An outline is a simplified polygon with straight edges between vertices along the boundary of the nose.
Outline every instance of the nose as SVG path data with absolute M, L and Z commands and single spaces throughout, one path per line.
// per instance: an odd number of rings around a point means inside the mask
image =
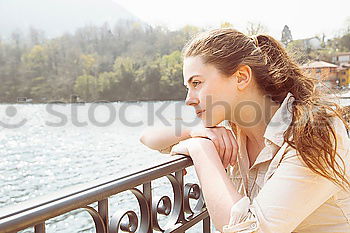
M 189 91 L 188 90 L 185 102 L 186 105 L 190 106 L 194 106 L 199 104 L 199 99 L 195 96 Z

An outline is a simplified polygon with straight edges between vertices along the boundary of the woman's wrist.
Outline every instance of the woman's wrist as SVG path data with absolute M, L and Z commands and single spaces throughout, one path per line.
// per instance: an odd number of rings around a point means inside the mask
M 212 141 L 209 139 L 207 138 L 195 137 L 191 139 L 189 140 L 191 140 L 190 143 L 191 143 L 188 149 L 190 153 L 195 154 L 199 152 L 203 152 L 203 148 L 213 147 L 215 150 L 215 147 Z
M 182 132 L 181 137 L 183 140 L 190 138 L 191 138 L 191 128 L 186 128 L 188 127 L 184 128 Z
M 189 137 L 193 138 L 195 137 L 199 137 L 200 133 L 201 135 L 203 131 L 203 128 L 197 126 L 197 127 L 188 128 L 188 131 Z

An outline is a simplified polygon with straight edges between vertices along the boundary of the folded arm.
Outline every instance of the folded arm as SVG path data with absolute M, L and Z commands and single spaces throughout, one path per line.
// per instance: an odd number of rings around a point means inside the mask
M 171 148 L 168 148 L 178 143 L 179 142 L 187 139 L 190 138 L 190 128 L 169 126 L 170 127 L 150 127 L 145 129 L 142 133 L 140 138 L 140 142 L 152 149 L 161 151 L 165 151 L 169 153 Z
M 207 208 L 210 216 L 216 229 L 222 229 L 223 226 L 229 222 L 231 206 L 239 201 L 243 196 L 239 194 L 228 177 L 215 147 L 212 141 L 200 138 L 193 138 L 191 143 L 188 147 L 190 155 L 193 161 L 196 173 L 199 180 Z
M 221 123 L 215 127 L 206 127 L 200 126 L 189 128 L 185 127 L 184 128 L 180 121 L 175 126 L 167 127 L 150 127 L 144 130 L 140 138 L 140 142 L 152 149 L 157 150 L 165 154 L 173 154 L 179 152 L 180 154 L 184 154 L 183 151 L 187 151 L 187 149 L 178 151 L 177 150 L 173 151 L 174 146 L 180 142 L 190 138 L 204 138 L 209 139 L 213 142 L 221 160 L 225 168 L 230 164 L 233 166 L 236 162 L 236 159 L 238 151 L 238 145 L 236 141 L 235 137 L 232 131 L 228 129 Z

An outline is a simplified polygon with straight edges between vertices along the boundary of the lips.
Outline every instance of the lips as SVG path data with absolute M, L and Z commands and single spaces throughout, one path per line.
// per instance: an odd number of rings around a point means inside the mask
M 201 117 L 202 115 L 205 111 L 206 110 L 198 110 L 200 111 L 196 111 L 196 113 L 197 117 Z

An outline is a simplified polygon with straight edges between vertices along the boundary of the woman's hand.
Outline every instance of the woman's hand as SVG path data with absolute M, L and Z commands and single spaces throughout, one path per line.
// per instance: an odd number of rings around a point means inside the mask
M 185 139 L 187 140 L 181 141 L 177 144 L 173 146 L 170 153 L 171 155 L 180 154 L 188 156 L 190 156 L 188 148 L 189 144 L 188 146 L 189 141 L 188 140 L 190 139 Z M 187 173 L 186 169 L 183 169 L 183 175 L 186 175 Z
M 232 133 L 232 131 L 222 126 L 219 126 L 208 128 L 200 126 L 190 131 L 190 135 L 192 138 L 197 137 L 205 138 L 209 139 L 213 142 L 218 153 L 223 164 L 224 168 L 227 168 L 228 164 L 234 165 L 237 160 L 238 149 L 238 145 Z
M 187 140 L 181 141 L 177 144 L 173 146 L 170 153 L 171 155 L 180 154 L 188 156 L 190 156 L 188 148 L 189 139 L 185 139 Z

